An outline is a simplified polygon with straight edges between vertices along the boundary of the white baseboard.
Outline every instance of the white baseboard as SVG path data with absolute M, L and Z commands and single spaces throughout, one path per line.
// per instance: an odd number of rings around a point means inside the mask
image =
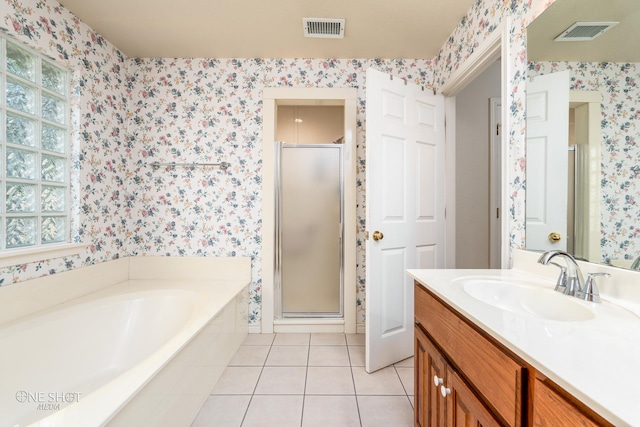
M 326 333 L 340 333 L 344 332 L 344 325 L 341 320 L 336 321 L 334 320 L 331 322 L 339 322 L 332 324 L 319 324 L 317 319 L 309 320 L 295 319 L 293 320 L 279 320 L 274 323 L 274 332 L 289 333 L 303 332 Z M 250 334 L 258 334 L 262 333 L 261 329 L 261 325 L 249 325 L 248 332 Z M 366 324 L 362 323 L 356 325 L 356 334 L 365 334 L 366 328 Z M 300 320 L 302 320 L 307 323 L 300 323 Z
M 344 319 L 318 319 L 296 318 L 292 318 L 290 319 L 280 319 L 274 321 L 274 332 L 289 333 L 343 333 L 345 329 Z
M 257 324 L 259 325 L 249 325 L 248 329 L 248 333 L 251 334 L 260 334 L 261 332 L 261 325 Z

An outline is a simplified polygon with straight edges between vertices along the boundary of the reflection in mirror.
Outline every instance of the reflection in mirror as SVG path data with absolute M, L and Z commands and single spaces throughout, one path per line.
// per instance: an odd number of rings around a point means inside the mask
M 630 269 L 640 255 L 640 51 L 636 44 L 640 37 L 640 3 L 636 0 L 557 0 L 527 28 L 528 78 L 569 71 L 569 102 L 566 108 L 569 112 L 569 124 L 559 142 L 568 155 L 562 167 L 568 176 L 566 196 L 562 201 L 548 199 L 546 192 L 556 181 L 545 173 L 550 170 L 549 164 L 536 163 L 550 146 L 552 139 L 530 144 L 529 128 L 527 140 L 527 249 L 547 250 L 536 242 L 544 241 L 549 247 L 564 247 L 578 257 L 593 262 L 601 262 Z M 587 22 L 596 36 L 590 41 L 554 41 L 576 22 Z M 536 228 L 536 221 L 547 220 L 553 208 L 561 205 L 567 212 L 567 224 L 563 230 Z M 535 101 L 527 99 L 528 128 L 533 125 L 528 110 L 536 106 Z M 561 235 L 560 242 L 551 243 L 554 231 Z M 529 198 L 531 188 L 540 190 Z M 617 23 L 607 30 L 604 23 Z M 640 261 L 633 266 L 640 269 Z

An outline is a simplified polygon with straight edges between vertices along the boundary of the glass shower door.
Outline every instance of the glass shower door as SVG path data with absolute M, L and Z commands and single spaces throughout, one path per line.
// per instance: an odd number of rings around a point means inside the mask
M 282 317 L 342 317 L 342 181 L 341 146 L 324 144 L 306 145 L 280 143 L 279 150 L 278 216 L 277 248 L 276 283 L 280 289 L 280 310 Z

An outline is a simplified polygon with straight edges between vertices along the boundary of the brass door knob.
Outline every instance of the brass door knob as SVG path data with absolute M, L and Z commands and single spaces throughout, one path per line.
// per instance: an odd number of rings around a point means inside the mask
M 556 232 L 553 232 L 549 234 L 548 238 L 552 243 L 556 243 L 560 241 L 561 240 L 561 236 L 560 234 Z
M 379 231 L 374 231 L 372 237 L 374 241 L 378 241 L 383 239 L 384 235 Z

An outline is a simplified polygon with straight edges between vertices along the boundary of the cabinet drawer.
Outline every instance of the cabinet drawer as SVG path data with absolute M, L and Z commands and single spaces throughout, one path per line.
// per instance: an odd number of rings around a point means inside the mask
M 533 411 L 533 426 L 538 427 L 573 426 L 593 427 L 600 426 L 612 426 L 606 421 L 583 404 L 552 386 L 548 381 L 536 378 L 534 386 Z
M 416 282 L 415 287 L 415 315 L 416 319 L 440 347 L 448 359 L 466 378 L 483 397 L 485 401 L 508 425 L 517 426 L 522 425 L 523 367 L 492 343 L 458 315 L 432 295 Z

